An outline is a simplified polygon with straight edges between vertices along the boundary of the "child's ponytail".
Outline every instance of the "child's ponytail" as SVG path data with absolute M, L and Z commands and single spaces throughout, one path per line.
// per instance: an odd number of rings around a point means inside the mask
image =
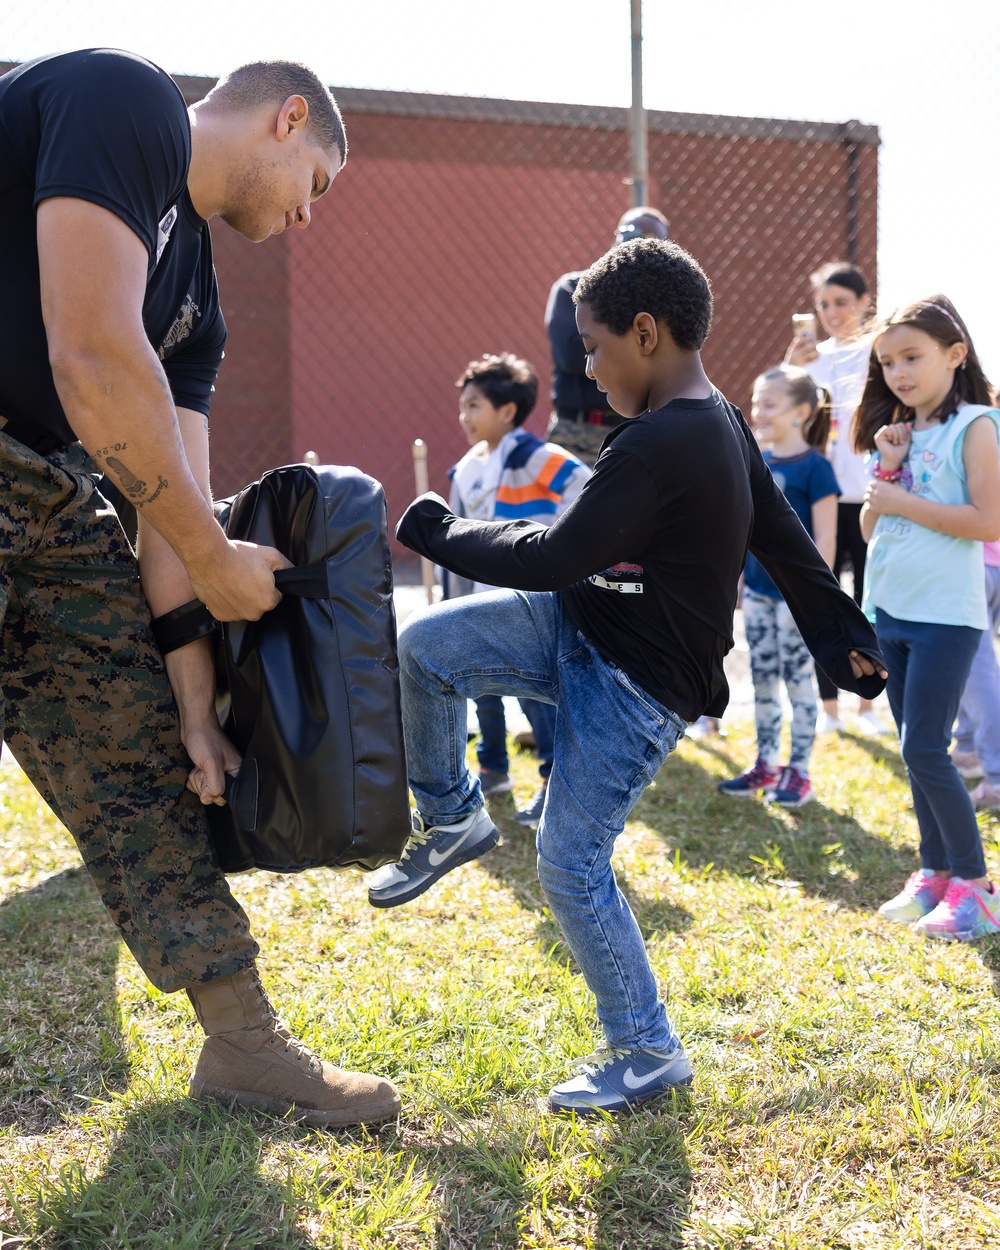
M 781 384 L 793 405 L 809 405 L 810 412 L 802 427 L 803 436 L 810 447 L 824 453 L 829 439 L 832 419 L 832 405 L 830 393 L 824 388 L 818 386 L 806 370 L 792 365 L 782 364 L 769 369 L 762 375 L 763 381 Z
M 832 422 L 832 397 L 829 391 L 825 387 L 815 386 L 815 408 L 803 431 L 804 436 L 808 444 L 816 450 L 825 454 L 830 435 Z

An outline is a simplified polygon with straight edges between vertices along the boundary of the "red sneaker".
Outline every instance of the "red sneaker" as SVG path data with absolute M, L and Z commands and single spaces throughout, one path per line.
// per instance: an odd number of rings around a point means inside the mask
M 790 765 L 783 769 L 777 786 L 769 796 L 770 801 L 786 808 L 798 808 L 809 802 L 814 796 L 808 776 Z
M 751 797 L 761 793 L 769 793 L 776 788 L 780 779 L 779 770 L 770 766 L 761 758 L 759 758 L 751 769 L 737 777 L 718 784 L 717 789 L 720 793 L 736 797 Z

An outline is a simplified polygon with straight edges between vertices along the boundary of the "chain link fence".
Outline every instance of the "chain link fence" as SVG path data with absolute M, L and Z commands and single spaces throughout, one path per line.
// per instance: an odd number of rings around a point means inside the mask
M 628 110 L 610 108 L 344 88 L 333 87 L 345 117 L 351 150 L 347 166 L 305 232 L 290 231 L 257 247 L 220 224 L 212 233 L 229 338 L 212 417 L 214 487 L 219 496 L 234 491 L 269 467 L 315 452 L 322 462 L 355 464 L 384 483 L 393 524 L 414 493 L 412 443 L 421 437 L 429 449 L 430 487 L 445 492 L 445 472 L 465 450 L 453 384 L 469 360 L 486 352 L 511 351 L 532 361 L 541 378 L 540 400 L 528 426 L 542 436 L 549 421 L 550 351 L 542 318 L 550 286 L 563 272 L 584 268 L 610 246 L 618 217 L 630 204 Z M 649 201 L 669 218 L 673 238 L 697 256 L 713 280 L 717 312 L 705 354 L 710 375 L 734 401 L 746 407 L 755 374 L 780 360 L 790 339 L 792 313 L 810 309 L 809 273 L 828 260 L 854 260 L 876 286 L 879 130 L 870 125 L 653 112 L 649 114 Z M 189 103 L 210 90 L 214 78 L 177 76 Z
M 528 426 L 543 435 L 549 419 L 550 349 L 542 319 L 550 286 L 564 272 L 585 267 L 611 245 L 616 220 L 629 205 L 627 110 L 335 88 L 352 145 L 348 165 L 306 232 L 290 232 L 260 248 L 221 228 L 215 231 L 217 262 L 230 334 L 213 416 L 213 459 L 218 491 L 233 490 L 268 466 L 315 451 L 322 462 L 354 463 L 383 481 L 393 521 L 413 496 L 412 442 L 421 437 L 428 447 L 431 487 L 444 491 L 446 471 L 465 450 L 453 385 L 468 360 L 487 352 L 512 351 L 534 363 L 541 379 L 540 402 Z M 878 130 L 874 127 L 653 112 L 649 118 L 650 200 L 671 222 L 671 236 L 696 255 L 714 281 L 716 318 L 705 355 L 710 374 L 730 397 L 745 406 L 755 374 L 781 359 L 791 335 L 791 313 L 810 307 L 809 274 L 826 260 L 851 259 L 876 278 Z M 189 101 L 208 90 L 212 80 L 182 78 Z

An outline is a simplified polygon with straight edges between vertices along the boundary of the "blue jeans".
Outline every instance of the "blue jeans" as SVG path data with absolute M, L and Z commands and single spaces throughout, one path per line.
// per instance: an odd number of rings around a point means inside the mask
M 985 569 L 987 602 L 990 625 L 983 633 L 959 707 L 955 736 L 959 751 L 977 751 L 987 782 L 1000 786 L 1000 673 L 994 648 L 994 636 L 1000 626 L 1000 567 L 986 565 Z
M 685 723 L 601 657 L 574 626 L 557 594 L 498 590 L 485 595 L 448 601 L 407 618 L 399 637 L 403 719 L 410 785 L 419 811 L 429 823 L 455 822 L 482 805 L 481 788 L 466 766 L 467 699 L 490 695 L 511 695 L 557 705 L 553 766 L 537 841 L 539 879 L 551 909 L 597 1002 L 598 1015 L 610 1046 L 670 1050 L 678 1038 L 660 999 L 638 926 L 616 882 L 610 862 L 615 843 L 632 808 L 685 730 Z
M 498 696 L 483 696 L 475 700 L 481 738 L 477 746 L 477 757 L 480 768 L 501 773 L 508 772 L 509 762 L 506 744 L 506 717 L 502 698 Z M 529 699 L 520 699 L 519 703 L 534 733 L 539 759 L 539 775 L 546 779 L 552 771 L 556 710 L 551 704 Z
M 506 718 L 502 697 L 498 695 L 488 695 L 475 699 L 476 710 L 480 731 L 480 737 L 476 747 L 478 764 L 481 769 L 504 774 L 508 772 L 509 762 L 506 744 Z
M 972 801 L 949 755 L 952 727 L 982 631 L 968 627 L 898 620 L 879 608 L 876 615 L 876 631 L 889 673 L 886 692 L 900 736 L 901 752 L 910 780 L 914 809 L 920 832 L 920 857 L 923 868 L 949 871 L 966 879 L 987 875 L 982 844 Z

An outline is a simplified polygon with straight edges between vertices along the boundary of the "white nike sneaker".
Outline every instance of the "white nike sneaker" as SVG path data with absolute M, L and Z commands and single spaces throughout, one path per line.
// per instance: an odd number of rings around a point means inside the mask
M 548 1096 L 549 1109 L 558 1112 L 575 1112 L 582 1115 L 628 1111 L 665 1094 L 674 1087 L 690 1085 L 693 1081 L 692 1067 L 683 1046 L 679 1044 L 669 1052 L 648 1049 L 628 1050 L 602 1048 L 578 1063 L 578 1076 L 553 1087 Z
M 368 899 L 372 906 L 383 908 L 401 905 L 420 895 L 449 871 L 481 855 L 496 846 L 500 835 L 484 807 L 480 807 L 468 816 L 452 824 L 427 826 L 419 812 L 413 814 L 413 831 L 405 846 L 400 861 L 380 868 L 369 879 Z

